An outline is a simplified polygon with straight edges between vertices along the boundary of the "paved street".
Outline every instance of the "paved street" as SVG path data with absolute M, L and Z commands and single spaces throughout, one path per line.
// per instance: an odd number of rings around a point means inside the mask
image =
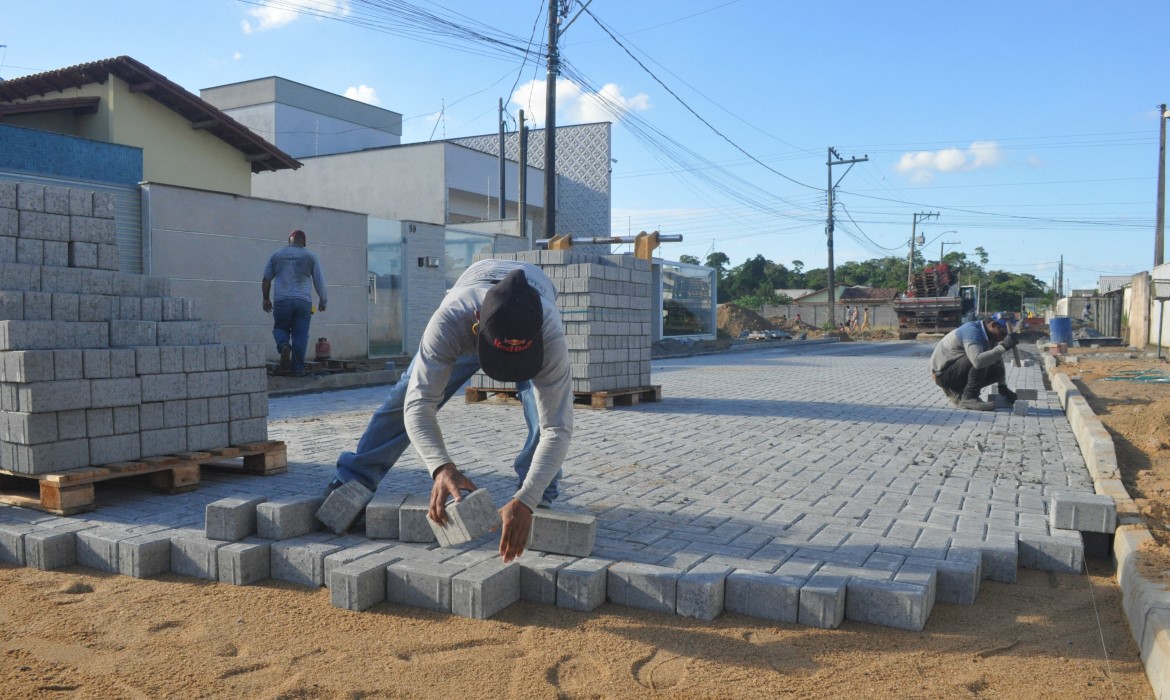
M 1047 535 L 1046 499 L 1058 489 L 1092 493 L 1092 486 L 1072 433 L 1054 394 L 1044 393 L 1040 367 L 1008 368 L 1012 388 L 1039 389 L 1040 397 L 1027 416 L 955 410 L 928 378 L 929 343 L 887 342 L 768 348 L 653 362 L 653 381 L 662 385 L 663 402 L 605 411 L 575 410 L 575 433 L 561 484 L 562 505 L 595 513 L 599 520 L 595 557 L 686 568 L 712 556 L 743 569 L 776 570 L 807 576 L 817 565 L 895 571 L 906 556 L 942 559 L 951 545 L 1014 546 L 1017 534 Z M 167 496 L 109 483 L 98 485 L 98 510 L 64 520 L 10 507 L 0 507 L 0 522 L 36 522 L 40 528 L 74 520 L 144 531 L 203 526 L 203 505 L 226 496 L 317 494 L 328 480 L 336 454 L 352 447 L 386 391 L 383 387 L 271 399 L 270 437 L 288 443 L 289 473 L 268 478 L 208 473 L 195 493 Z M 514 490 L 510 462 L 525 437 L 520 407 L 492 402 L 467 404 L 458 396 L 439 413 L 450 451 L 461 468 L 500 503 Z M 430 479 L 411 450 L 386 477 L 396 491 L 429 492 Z

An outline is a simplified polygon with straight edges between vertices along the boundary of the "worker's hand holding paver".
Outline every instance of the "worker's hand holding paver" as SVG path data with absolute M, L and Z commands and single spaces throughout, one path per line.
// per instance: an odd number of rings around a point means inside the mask
M 434 482 L 431 493 L 428 515 L 432 521 L 440 525 L 447 525 L 446 504 L 449 497 L 458 503 L 462 499 L 461 490 L 473 491 L 477 488 L 472 481 L 460 472 L 453 463 L 447 463 L 438 469 L 433 476 Z
M 1008 334 L 1000 344 L 1005 350 L 1010 350 L 1019 344 L 1019 334 L 1013 332 Z

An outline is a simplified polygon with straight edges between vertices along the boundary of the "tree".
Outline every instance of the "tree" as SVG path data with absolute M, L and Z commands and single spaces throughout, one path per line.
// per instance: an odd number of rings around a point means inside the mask
M 690 255 L 681 255 L 679 258 L 679 262 L 694 265 L 702 265 L 697 257 Z

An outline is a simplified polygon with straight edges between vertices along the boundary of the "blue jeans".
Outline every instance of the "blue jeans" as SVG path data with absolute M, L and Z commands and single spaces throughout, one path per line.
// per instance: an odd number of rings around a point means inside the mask
M 308 342 L 311 314 L 311 302 L 294 299 L 281 299 L 273 303 L 273 334 L 278 350 L 286 343 L 292 346 L 292 359 L 291 372 L 298 373 L 304 371 L 304 363 Z
M 403 408 L 408 382 L 418 356 L 416 356 L 372 417 L 354 452 L 343 452 L 338 458 L 335 478 L 342 483 L 355 479 L 372 491 L 376 490 L 381 480 L 409 445 L 409 439 L 404 426 Z M 539 442 L 539 422 L 535 399 L 530 381 L 516 383 L 527 428 L 527 438 L 513 465 L 517 478 L 517 488 L 524 483 Z M 478 357 L 473 354 L 457 357 L 440 404 L 440 409 L 480 368 Z M 545 490 L 542 498 L 552 501 L 558 496 L 559 471 Z

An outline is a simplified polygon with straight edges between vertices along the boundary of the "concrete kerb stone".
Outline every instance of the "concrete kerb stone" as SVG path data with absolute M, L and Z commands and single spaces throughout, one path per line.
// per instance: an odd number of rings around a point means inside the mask
M 76 553 L 78 565 L 110 573 L 117 573 L 119 568 L 119 559 L 118 550 L 120 541 L 130 536 L 126 531 L 100 527 L 81 531 L 77 533 Z
M 676 592 L 676 615 L 703 620 L 712 620 L 723 611 L 725 603 L 725 583 L 727 576 L 734 570 L 729 566 L 707 562 L 701 563 L 685 572 L 677 581 Z
M 814 574 L 799 590 L 797 623 L 804 625 L 826 629 L 838 629 L 844 620 L 848 577 L 829 574 Z
M 847 584 L 845 617 L 850 620 L 921 632 L 934 605 L 934 587 L 912 583 L 852 577 Z
M 368 542 L 354 546 L 346 548 L 325 556 L 323 574 L 326 587 L 330 586 L 332 570 L 377 553 L 390 549 L 393 545 L 388 543 L 374 542 Z M 400 555 L 395 558 L 402 558 Z
M 26 564 L 24 536 L 34 530 L 34 526 L 23 524 L 0 524 L 0 561 L 24 567 Z
M 171 570 L 175 573 L 213 581 L 218 580 L 218 549 L 229 543 L 223 541 L 207 539 L 201 531 L 180 531 L 171 536 Z
M 76 531 L 71 529 L 63 530 L 55 529 L 51 530 L 35 530 L 24 535 L 25 561 L 27 566 L 47 571 L 61 568 L 77 563 Z
M 1117 580 L 1122 593 L 1122 605 L 1133 637 L 1139 649 L 1148 680 L 1156 698 L 1170 698 L 1170 591 L 1142 575 L 1138 569 L 1137 562 L 1142 544 L 1153 541 L 1153 537 L 1139 516 L 1138 508 L 1120 482 L 1116 469 L 1111 473 L 1102 473 L 1101 466 L 1116 466 L 1116 455 L 1112 441 L 1106 432 L 1105 439 L 1092 439 L 1085 425 L 1091 422 L 1100 423 L 1086 403 L 1073 414 L 1067 408 L 1081 395 L 1065 374 L 1057 372 L 1055 358 L 1044 357 L 1044 368 L 1072 426 L 1082 453 L 1092 475 L 1097 493 L 1112 497 L 1118 512 L 1119 524 L 1114 533 L 1113 548 Z

